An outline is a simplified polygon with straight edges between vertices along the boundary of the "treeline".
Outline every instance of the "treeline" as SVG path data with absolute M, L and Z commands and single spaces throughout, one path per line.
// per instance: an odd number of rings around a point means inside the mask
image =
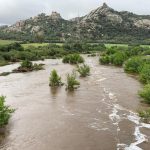
M 92 45 L 84 43 L 66 43 L 62 45 L 53 44 L 49 44 L 46 46 L 38 46 L 40 47 L 29 46 L 26 48 L 25 48 L 20 44 L 22 43 L 11 43 L 13 44 L 5 45 L 0 45 L 0 66 L 6 65 L 12 62 L 18 62 L 24 60 L 36 61 L 37 60 L 52 59 L 61 58 L 69 54 L 80 53 L 87 53 L 91 51 L 104 51 L 106 48 L 104 44 L 94 44 Z

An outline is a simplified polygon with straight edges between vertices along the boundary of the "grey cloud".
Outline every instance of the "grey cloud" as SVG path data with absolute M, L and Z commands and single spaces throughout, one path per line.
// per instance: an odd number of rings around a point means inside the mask
M 0 13 L 0 23 L 7 24 L 11 24 L 19 20 L 25 19 L 43 12 L 47 14 L 49 14 L 53 11 L 58 11 L 65 19 L 69 19 L 75 17 L 79 15 L 80 16 L 84 15 L 90 12 L 91 10 L 96 8 L 100 6 L 104 2 L 108 3 L 109 6 L 119 11 L 126 10 L 136 13 L 141 14 L 150 14 L 150 8 L 149 10 L 150 5 L 150 1 L 148 0 L 98 0 L 42 0 L 0 0 L 0 8 L 1 6 Z

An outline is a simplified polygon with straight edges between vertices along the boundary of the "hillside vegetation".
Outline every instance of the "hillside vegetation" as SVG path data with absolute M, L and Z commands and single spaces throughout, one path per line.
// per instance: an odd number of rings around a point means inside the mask
M 114 43 L 133 43 L 150 44 L 150 15 L 137 15 L 130 12 L 125 11 L 119 12 L 111 8 L 105 3 L 103 5 L 92 11 L 88 14 L 82 17 L 74 18 L 76 19 L 67 20 L 63 19 L 60 14 L 53 11 L 51 15 L 47 15 L 43 13 L 38 15 L 39 16 L 32 17 L 26 20 L 19 21 L 11 26 L 6 26 L 0 27 L 0 39 L 12 39 L 24 41 L 35 42 L 54 42 L 54 43 L 70 41 L 71 40 L 76 40 L 90 42 Z

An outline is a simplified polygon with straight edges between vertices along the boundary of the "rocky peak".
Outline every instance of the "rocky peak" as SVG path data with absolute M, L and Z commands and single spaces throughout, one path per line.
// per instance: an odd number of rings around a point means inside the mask
M 105 3 L 103 3 L 102 8 L 109 8 L 109 6 Z
M 51 15 L 50 16 L 51 19 L 56 20 L 62 19 L 61 15 L 58 13 L 54 11 L 53 11 Z
M 107 16 L 107 15 L 112 13 L 113 9 L 109 7 L 106 3 L 102 3 L 104 4 L 100 7 L 99 7 L 96 9 L 92 11 L 87 15 L 83 18 L 84 21 L 88 19 L 98 19 L 100 15 L 104 15 Z

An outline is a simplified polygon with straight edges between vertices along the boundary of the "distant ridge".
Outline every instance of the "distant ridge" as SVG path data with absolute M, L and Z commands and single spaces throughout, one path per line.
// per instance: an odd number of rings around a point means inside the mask
M 124 43 L 129 42 L 145 42 L 146 44 L 150 43 L 150 15 L 137 15 L 133 13 L 127 11 L 123 11 L 119 12 L 115 10 L 110 7 L 105 3 L 103 5 L 92 11 L 88 14 L 82 17 L 79 17 L 68 20 L 63 19 L 58 12 L 54 12 L 50 15 L 46 15 L 43 13 L 29 19 L 16 22 L 16 23 L 8 27 L 9 26 L 0 27 L 0 39 L 10 39 L 34 41 L 35 35 L 42 32 L 44 37 L 44 40 L 48 42 L 64 42 L 67 40 L 80 40 L 92 42 L 120 42 Z

